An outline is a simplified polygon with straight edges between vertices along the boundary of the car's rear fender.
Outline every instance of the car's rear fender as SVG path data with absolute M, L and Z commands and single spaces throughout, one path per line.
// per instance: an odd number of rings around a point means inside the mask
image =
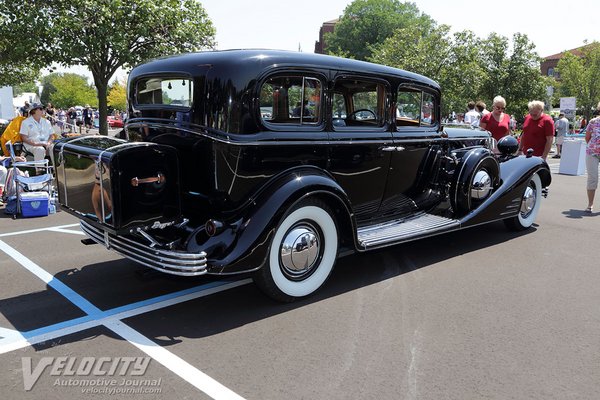
M 252 197 L 244 208 L 229 220 L 223 222 L 224 228 L 219 234 L 209 238 L 203 227 L 195 231 L 188 243 L 188 251 L 195 252 L 204 251 L 208 253 L 209 272 L 224 274 L 254 270 L 260 267 L 264 261 L 269 247 L 272 234 L 287 210 L 299 201 L 310 196 L 318 197 L 327 203 L 334 211 L 340 232 L 355 232 L 354 223 L 352 218 L 351 207 L 346 194 L 330 175 L 317 167 L 299 167 L 284 172 L 273 178 Z M 342 242 L 347 242 L 348 246 L 354 246 L 354 235 L 349 237 L 341 237 Z

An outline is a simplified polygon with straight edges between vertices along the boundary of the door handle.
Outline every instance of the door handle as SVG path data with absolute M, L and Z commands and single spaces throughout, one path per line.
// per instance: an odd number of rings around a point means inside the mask
M 388 152 L 397 152 L 405 150 L 405 148 L 401 146 L 386 146 L 381 149 L 381 151 Z
M 160 173 L 158 173 L 156 177 L 143 178 L 139 178 L 135 177 L 131 179 L 131 184 L 133 187 L 137 187 L 141 184 L 152 183 L 162 183 L 166 180 L 165 176 Z

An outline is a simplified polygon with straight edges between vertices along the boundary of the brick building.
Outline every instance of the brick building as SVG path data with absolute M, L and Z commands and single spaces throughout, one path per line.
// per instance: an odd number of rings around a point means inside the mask
M 315 42 L 315 48 L 314 52 L 320 54 L 324 54 L 326 46 L 324 37 L 326 33 L 332 33 L 336 24 L 339 20 L 339 18 L 330 21 L 324 22 L 319 32 L 319 40 Z
M 552 76 L 558 80 L 560 80 L 560 77 L 556 70 L 557 65 L 561 58 L 568 52 L 573 54 L 577 56 L 582 56 L 583 53 L 582 50 L 589 46 L 595 45 L 593 44 L 589 44 L 584 46 L 583 46 L 563 52 L 551 55 L 543 58 L 542 62 L 540 67 L 542 75 L 547 76 Z

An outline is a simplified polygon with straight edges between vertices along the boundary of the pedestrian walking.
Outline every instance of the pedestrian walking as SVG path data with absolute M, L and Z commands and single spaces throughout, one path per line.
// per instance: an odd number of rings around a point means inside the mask
M 83 118 L 86 131 L 86 133 L 89 133 L 89 131 L 92 127 L 93 115 L 93 111 L 88 103 L 83 111 Z
M 562 145 L 567 134 L 569 130 L 569 122 L 564 113 L 560 113 L 555 125 L 556 131 L 556 149 L 557 147 L 556 154 L 551 158 L 561 158 Z
M 600 117 L 597 116 L 590 120 L 585 133 L 585 139 L 587 144 L 586 151 L 587 186 L 588 206 L 585 211 L 587 213 L 592 213 L 593 211 L 595 194 L 598 184 L 600 157 Z M 596 116 L 600 113 L 600 101 L 597 106 Z

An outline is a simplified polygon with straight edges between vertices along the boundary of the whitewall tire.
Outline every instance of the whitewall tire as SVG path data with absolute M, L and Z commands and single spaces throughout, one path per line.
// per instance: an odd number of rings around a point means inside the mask
M 320 288 L 330 275 L 336 260 L 338 251 L 338 234 L 336 224 L 331 212 L 325 204 L 316 200 L 308 200 L 300 203 L 289 211 L 276 229 L 270 247 L 266 262 L 256 273 L 254 279 L 258 286 L 269 296 L 276 300 L 289 302 L 310 295 Z
M 522 197 L 519 212 L 517 216 L 504 220 L 507 227 L 512 230 L 517 231 L 521 231 L 530 228 L 535 221 L 541 205 L 542 188 L 541 179 L 537 173 L 532 176 Z

